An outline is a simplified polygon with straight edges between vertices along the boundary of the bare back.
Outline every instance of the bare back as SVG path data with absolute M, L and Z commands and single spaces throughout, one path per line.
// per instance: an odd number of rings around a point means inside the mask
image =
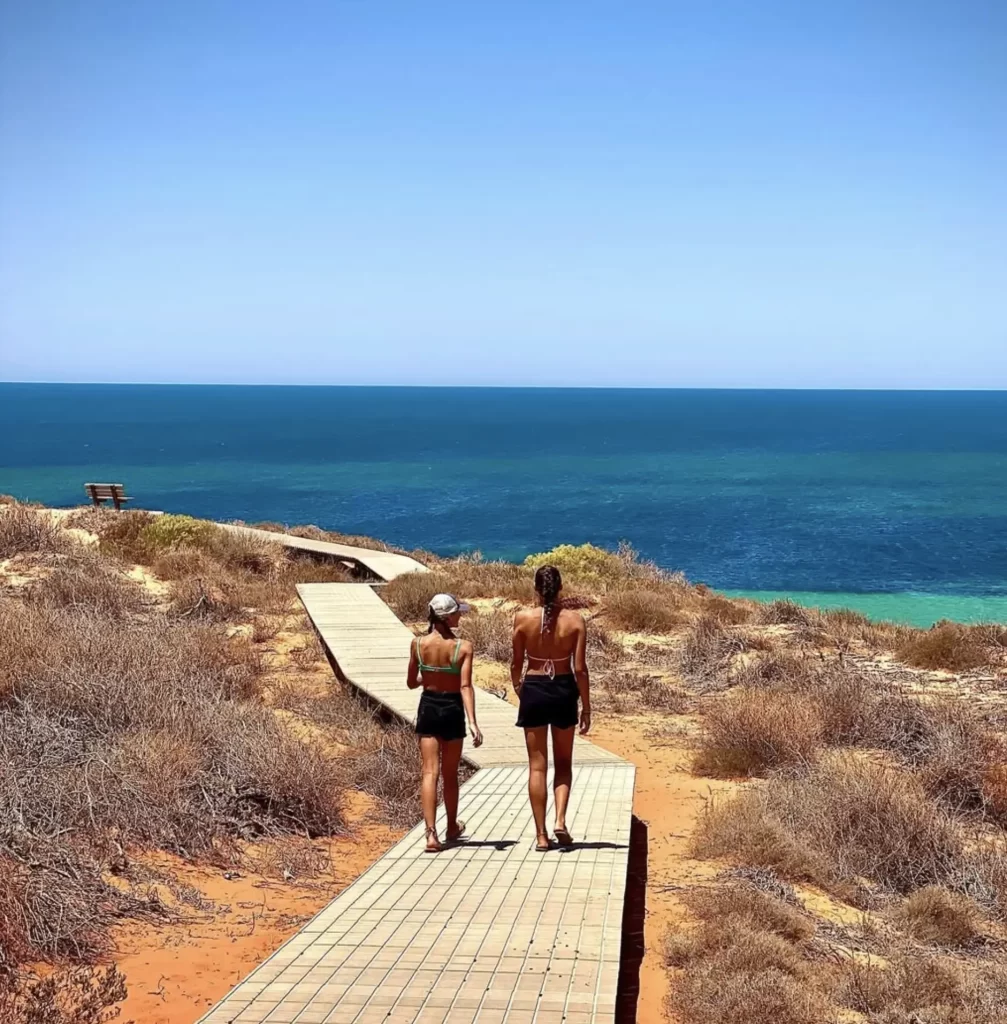
M 540 666 L 553 664 L 557 673 L 572 673 L 583 668 L 583 653 L 586 625 L 583 617 L 579 612 L 561 608 L 555 616 L 550 629 L 544 630 L 543 610 L 539 608 L 523 608 L 515 614 L 514 631 L 515 654 L 519 651 L 529 659 L 529 672 L 540 671 Z

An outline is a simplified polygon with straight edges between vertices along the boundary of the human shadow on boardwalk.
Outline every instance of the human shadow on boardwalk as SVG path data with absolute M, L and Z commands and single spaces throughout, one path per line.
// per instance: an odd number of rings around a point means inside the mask
M 632 1024 L 636 1021 L 637 1007 L 640 991 L 640 971 L 645 949 L 646 888 L 648 875 L 648 829 L 646 824 L 634 815 L 631 821 L 630 848 L 628 862 L 627 885 L 622 928 L 622 946 L 617 993 L 616 1024 Z
M 509 848 L 516 845 L 517 840 L 469 840 L 463 838 L 453 842 L 446 848 L 449 849 L 492 847 L 501 852 L 505 851 Z
M 576 841 L 568 845 L 555 847 L 556 851 L 562 853 L 568 853 L 580 850 L 627 849 L 627 845 L 604 841 Z

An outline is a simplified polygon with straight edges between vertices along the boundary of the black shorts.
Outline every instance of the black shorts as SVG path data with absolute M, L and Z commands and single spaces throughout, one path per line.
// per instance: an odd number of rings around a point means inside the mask
M 466 735 L 465 717 L 461 694 L 457 692 L 441 692 L 424 689 L 419 702 L 415 731 L 418 735 L 434 737 L 447 741 L 464 739 Z
M 526 675 L 520 691 L 517 727 L 532 728 L 547 726 L 564 729 L 577 725 L 579 692 L 574 674 L 567 673 L 551 678 L 545 675 Z

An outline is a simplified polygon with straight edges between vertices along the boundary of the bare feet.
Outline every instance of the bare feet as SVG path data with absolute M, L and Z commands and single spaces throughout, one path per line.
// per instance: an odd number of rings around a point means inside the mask
M 425 853 L 438 853 L 443 850 L 443 846 L 440 841 L 437 834 L 436 829 L 428 828 L 426 831 L 426 842 Z

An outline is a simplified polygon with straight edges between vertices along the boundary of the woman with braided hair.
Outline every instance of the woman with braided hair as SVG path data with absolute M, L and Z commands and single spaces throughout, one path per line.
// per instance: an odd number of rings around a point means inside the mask
M 535 576 L 536 608 L 518 610 L 514 620 L 511 672 L 512 681 L 519 698 L 518 726 L 524 728 L 529 759 L 529 796 L 536 829 L 536 852 L 546 852 L 553 847 L 545 823 L 547 798 L 548 736 L 551 730 L 554 757 L 555 837 L 560 846 L 570 846 L 573 840 L 565 822 L 572 778 L 572 760 L 575 730 L 579 722 L 581 735 L 587 733 L 591 722 L 589 676 L 586 661 L 586 623 L 581 613 L 561 607 L 562 582 L 559 569 L 548 565 L 538 569 Z

